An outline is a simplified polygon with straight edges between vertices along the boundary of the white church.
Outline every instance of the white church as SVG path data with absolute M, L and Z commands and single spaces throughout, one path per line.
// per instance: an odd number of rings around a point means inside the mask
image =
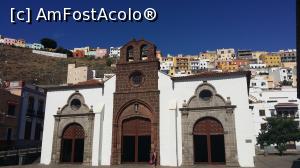
M 121 47 L 121 57 L 117 64 L 116 75 L 104 82 L 93 80 L 67 86 L 60 86 L 48 88 L 45 115 L 41 159 L 41 164 L 49 165 L 49 164 L 72 163 L 94 166 L 143 163 L 148 165 L 151 154 L 155 151 L 158 157 L 158 164 L 162 166 L 180 166 L 202 164 L 206 165 L 219 164 L 229 166 L 254 167 L 255 145 L 253 124 L 248 102 L 248 92 L 249 74 L 245 72 L 221 73 L 213 72 L 181 77 L 171 77 L 159 72 L 159 62 L 155 55 L 157 46 L 145 40 L 133 40 Z

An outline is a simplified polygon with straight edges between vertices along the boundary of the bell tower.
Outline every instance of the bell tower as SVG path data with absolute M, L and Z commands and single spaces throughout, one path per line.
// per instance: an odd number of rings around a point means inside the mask
M 153 44 L 145 40 L 137 40 L 133 39 L 121 48 L 121 55 L 119 61 L 116 66 L 116 90 L 114 94 L 113 120 L 112 151 L 112 155 L 111 159 L 112 165 L 131 162 L 133 163 L 144 162 L 148 162 L 153 151 L 155 151 L 158 157 L 158 164 L 159 162 L 159 101 L 158 78 L 159 62 L 156 56 L 156 46 Z

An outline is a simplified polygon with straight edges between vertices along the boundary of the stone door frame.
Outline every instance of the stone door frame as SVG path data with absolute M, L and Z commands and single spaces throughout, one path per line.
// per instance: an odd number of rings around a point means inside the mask
M 226 100 L 216 92 L 216 89 L 210 83 L 204 82 L 199 85 L 195 91 L 194 95 L 190 98 L 188 102 L 184 102 L 182 108 L 180 108 L 181 113 L 182 117 L 182 158 L 182 165 L 194 165 L 194 154 L 193 129 L 195 125 L 200 119 L 204 118 L 209 117 L 213 118 L 217 120 L 222 124 L 224 131 L 225 155 L 225 166 L 239 166 L 238 162 L 237 153 L 236 133 L 235 129 L 235 125 L 234 110 L 237 107 L 231 104 L 229 96 Z M 206 100 L 203 99 L 199 96 L 202 90 L 207 90 L 212 93 L 210 98 Z
M 56 115 L 54 115 L 55 121 L 53 139 L 52 152 L 51 163 L 53 164 L 57 164 L 61 163 L 61 145 L 63 133 L 65 129 L 66 128 L 71 124 L 76 124 L 80 125 L 83 129 L 85 133 L 84 140 L 84 147 L 83 160 L 82 164 L 85 165 L 91 165 L 92 161 L 92 146 L 94 127 L 94 120 L 95 114 L 92 109 L 88 107 L 85 103 L 84 97 L 77 91 L 71 95 L 68 100 L 67 104 L 63 107 L 60 109 L 59 107 Z M 79 109 L 75 109 L 71 107 L 71 102 L 73 99 L 77 99 L 81 101 L 81 106 Z

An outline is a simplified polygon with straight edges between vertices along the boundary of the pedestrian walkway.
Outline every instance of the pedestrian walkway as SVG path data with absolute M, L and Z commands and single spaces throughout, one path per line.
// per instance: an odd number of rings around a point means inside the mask
M 255 158 L 255 167 L 258 168 L 291 168 L 292 165 L 294 160 L 296 160 L 300 158 L 300 154 L 288 154 L 290 155 L 285 155 L 281 156 L 277 155 L 267 155 L 269 156 L 257 155 Z M 32 164 L 34 165 L 13 166 L 8 166 L 4 168 L 15 168 L 19 167 L 24 168 L 92 168 L 92 166 L 85 166 L 73 164 L 63 164 L 51 165 L 49 166 L 37 164 Z M 139 168 L 143 167 L 144 168 L 152 168 L 152 166 L 151 165 L 143 164 L 123 164 L 125 165 L 111 166 L 96 166 L 94 167 L 101 168 Z M 226 166 L 222 165 L 197 165 L 195 166 L 184 166 L 180 168 L 226 168 Z M 158 166 L 157 168 L 173 168 L 171 167 L 162 167 Z

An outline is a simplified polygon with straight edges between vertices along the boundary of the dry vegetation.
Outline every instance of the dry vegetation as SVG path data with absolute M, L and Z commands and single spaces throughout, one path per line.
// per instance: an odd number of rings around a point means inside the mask
M 0 45 L 0 79 L 13 81 L 16 80 L 23 80 L 30 83 L 34 82 L 41 85 L 53 85 L 66 83 L 67 75 L 67 65 L 70 63 L 76 63 L 76 66 L 87 66 L 91 69 L 95 69 L 97 73 L 97 77 L 99 77 L 105 73 L 110 73 L 114 71 L 114 69 L 110 67 L 106 66 L 106 62 L 105 59 L 90 60 L 86 58 L 82 58 L 78 59 L 72 58 L 65 59 L 61 58 L 56 58 L 38 55 L 32 53 L 31 49 L 18 48 L 7 46 Z

